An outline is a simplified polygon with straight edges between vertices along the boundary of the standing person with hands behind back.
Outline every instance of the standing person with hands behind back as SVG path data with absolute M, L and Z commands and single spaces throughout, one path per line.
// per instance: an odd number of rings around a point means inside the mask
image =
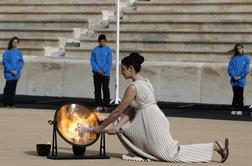
M 228 73 L 231 78 L 230 81 L 233 91 L 233 96 L 232 107 L 233 109 L 231 113 L 233 115 L 242 115 L 242 111 L 244 106 L 244 100 L 243 96 L 244 88 L 246 84 L 246 76 L 248 75 L 250 67 L 250 61 L 249 57 L 245 54 L 244 53 L 244 48 L 242 44 L 236 44 L 233 50 L 234 52 L 234 54 L 231 59 L 228 65 Z
M 3 103 L 4 107 L 9 108 L 15 108 L 15 104 L 14 100 L 16 91 L 17 83 L 20 78 L 23 65 L 24 64 L 22 51 L 17 48 L 19 42 L 19 38 L 18 37 L 14 37 L 9 41 L 8 45 L 8 49 L 4 52 L 3 56 L 2 63 L 4 67 L 4 76 L 6 80 L 6 83 L 4 88 L 3 99 Z
M 94 84 L 94 88 L 95 100 L 97 108 L 95 108 L 99 111 L 103 110 L 107 112 L 107 107 L 109 106 L 110 100 L 109 79 L 110 81 L 110 72 L 112 65 L 112 49 L 104 43 L 106 43 L 106 37 L 103 33 L 98 37 L 98 41 L 99 45 L 94 48 L 91 55 L 90 60 L 91 65 L 93 74 Z M 101 87 L 103 90 L 103 99 L 102 101 L 101 91 Z

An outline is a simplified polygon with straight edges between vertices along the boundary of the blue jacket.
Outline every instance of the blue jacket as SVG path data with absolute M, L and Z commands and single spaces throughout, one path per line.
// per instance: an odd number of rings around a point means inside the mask
M 6 50 L 3 55 L 2 62 L 2 63 L 4 67 L 4 76 L 6 80 L 19 80 L 21 75 L 21 70 L 23 66 L 24 62 L 23 60 L 23 56 L 22 52 L 18 49 L 12 49 L 10 50 Z M 15 71 L 18 73 L 15 76 L 10 72 Z
M 250 60 L 248 56 L 246 55 L 235 55 L 237 56 L 233 56 L 228 65 L 228 73 L 230 76 L 231 77 L 230 82 L 232 86 L 234 86 L 245 87 L 246 83 L 246 77 L 249 72 L 250 68 Z M 234 78 L 236 77 L 241 77 L 241 79 L 239 80 L 235 80 Z
M 91 69 L 92 67 L 92 72 L 95 74 L 97 74 L 99 70 L 102 70 L 104 72 L 104 76 L 110 76 L 110 72 L 112 65 L 112 49 L 108 46 L 104 45 L 106 46 L 100 47 L 98 46 L 93 49 L 90 59 Z

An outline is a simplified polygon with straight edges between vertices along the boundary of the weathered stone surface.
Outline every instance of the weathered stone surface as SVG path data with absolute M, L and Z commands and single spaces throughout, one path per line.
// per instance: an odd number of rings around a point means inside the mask
M 155 92 L 155 96 L 158 101 L 194 103 L 228 104 L 230 104 L 232 100 L 232 90 L 229 81 L 229 77 L 226 71 L 227 63 L 206 63 L 172 62 L 145 62 L 142 67 L 142 74 L 152 82 Z M 18 94 L 24 95 L 70 97 L 94 98 L 94 91 L 93 78 L 89 62 L 88 60 L 70 59 L 58 58 L 60 59 L 50 58 L 25 58 L 25 64 L 22 76 L 18 84 L 17 93 Z M 245 103 L 249 104 L 252 99 L 251 74 L 249 74 L 247 81 L 247 85 L 245 89 Z M 115 63 L 114 61 L 111 73 L 110 84 L 111 99 L 113 99 L 115 94 Z M 125 80 L 123 76 L 120 73 L 120 98 L 122 98 L 125 90 L 131 82 L 131 80 Z M 4 89 L 5 81 L 1 76 L 0 83 L 0 88 Z
M 232 90 L 229 81 L 229 77 L 227 71 L 227 64 L 204 64 L 202 67 L 201 84 L 201 88 L 200 86 L 201 92 L 201 103 L 213 103 L 220 104 L 227 103 L 231 103 L 232 99 Z
M 77 97 L 92 98 L 94 92 L 93 89 L 93 79 L 89 63 L 86 61 L 82 61 L 79 60 L 75 61 L 65 61 L 63 67 L 64 67 L 63 71 L 63 75 L 62 82 L 63 82 L 62 87 L 62 91 L 63 91 L 62 95 L 64 96 L 73 97 Z
M 62 95 L 62 91 L 63 79 L 62 81 L 63 75 L 63 62 L 61 61 L 54 61 L 53 59 L 49 59 L 49 60 L 42 61 L 42 60 L 26 62 L 27 76 L 26 95 L 45 96 L 57 96 L 61 97 Z
M 160 85 L 160 96 L 159 100 L 164 101 L 178 102 L 182 102 L 186 100 L 188 102 L 196 102 L 196 103 L 200 102 L 200 64 L 194 63 L 196 64 L 188 63 L 169 63 L 161 66 Z

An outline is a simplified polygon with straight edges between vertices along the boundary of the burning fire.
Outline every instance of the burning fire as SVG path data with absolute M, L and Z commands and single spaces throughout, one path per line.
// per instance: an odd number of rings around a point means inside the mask
M 90 110 L 79 105 L 73 104 L 69 105 L 71 106 L 65 106 L 60 109 L 62 110 L 59 110 L 57 119 L 58 124 L 58 128 L 63 136 L 71 142 L 75 144 L 81 144 L 79 145 L 88 144 L 95 140 L 97 136 L 96 133 L 90 132 L 79 132 L 78 128 L 80 127 L 93 128 L 97 126 L 98 126 L 98 117 L 99 112 L 95 111 L 90 111 Z

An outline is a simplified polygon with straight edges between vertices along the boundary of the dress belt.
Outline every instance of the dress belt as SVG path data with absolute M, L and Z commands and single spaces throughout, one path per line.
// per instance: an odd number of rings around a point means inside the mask
M 150 103 L 146 104 L 138 109 L 137 110 L 147 109 L 145 108 L 155 105 L 157 105 L 157 103 Z

